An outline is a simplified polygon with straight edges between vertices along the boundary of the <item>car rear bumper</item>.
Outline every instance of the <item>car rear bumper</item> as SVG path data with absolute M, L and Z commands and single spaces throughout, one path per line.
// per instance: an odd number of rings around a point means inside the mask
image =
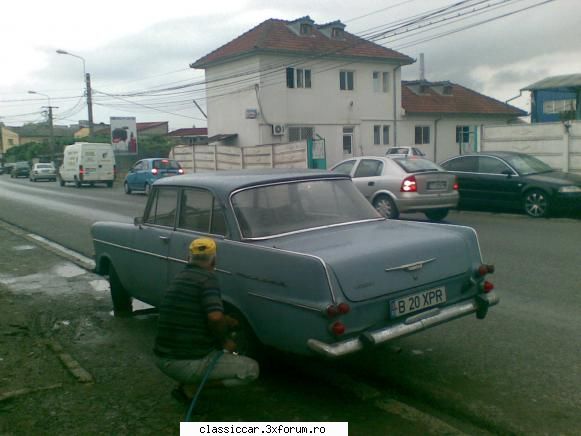
M 498 304 L 500 298 L 493 292 L 486 294 L 480 294 L 472 300 L 439 309 L 434 309 L 406 318 L 400 323 L 376 330 L 364 332 L 360 336 L 331 344 L 314 339 L 309 339 L 306 344 L 313 351 L 324 356 L 332 358 L 344 356 L 361 350 L 369 346 L 381 344 L 391 340 L 424 330 L 455 319 L 475 313 L 480 320 L 485 317 L 489 307 Z
M 419 194 L 421 195 L 403 193 L 400 197 L 396 199 L 397 207 L 400 212 L 419 211 L 444 208 L 449 209 L 457 207 L 459 199 L 459 194 L 455 191 L 451 193 L 433 194 Z

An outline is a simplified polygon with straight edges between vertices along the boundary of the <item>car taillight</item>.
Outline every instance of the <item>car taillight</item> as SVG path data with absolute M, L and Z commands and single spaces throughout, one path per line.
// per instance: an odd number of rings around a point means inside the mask
M 338 321 L 334 323 L 333 323 L 331 327 L 331 332 L 336 336 L 340 336 L 344 334 L 346 329 L 345 325 L 342 322 Z
M 79 165 L 79 174 L 82 175 L 85 173 L 83 166 L 84 165 Z
M 484 293 L 488 293 L 492 291 L 494 289 L 494 285 L 492 283 L 488 281 L 484 281 L 482 285 L 482 290 L 483 288 Z
M 455 179 L 453 186 L 453 190 L 459 190 L 459 185 L 457 179 Z
M 478 268 L 477 272 L 479 276 L 484 277 L 485 275 L 490 273 L 490 274 L 494 273 L 494 265 L 488 264 L 481 264 Z
M 153 168 L 151 171 L 151 172 L 153 175 L 157 175 L 158 174 L 158 170 L 157 168 Z
M 178 174 L 184 174 L 184 170 L 181 168 L 178 169 Z
M 338 312 L 341 314 L 346 314 L 350 312 L 350 306 L 346 303 L 340 303 L 337 307 Z
M 404 179 L 402 183 L 400 191 L 404 192 L 417 192 L 417 185 L 415 176 L 412 175 Z

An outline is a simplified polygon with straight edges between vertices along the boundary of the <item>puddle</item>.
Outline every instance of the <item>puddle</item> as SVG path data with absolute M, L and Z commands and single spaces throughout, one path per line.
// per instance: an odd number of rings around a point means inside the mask
M 90 285 L 93 289 L 94 290 L 98 292 L 108 292 L 109 290 L 109 285 L 108 281 L 104 280 L 94 280 L 89 282 Z
M 18 245 L 11 248 L 16 251 L 20 251 L 33 250 L 37 248 L 36 246 L 30 245 Z
M 79 276 L 85 274 L 86 270 L 83 269 L 72 263 L 68 263 L 56 267 L 52 269 L 58 276 L 66 278 L 70 278 Z

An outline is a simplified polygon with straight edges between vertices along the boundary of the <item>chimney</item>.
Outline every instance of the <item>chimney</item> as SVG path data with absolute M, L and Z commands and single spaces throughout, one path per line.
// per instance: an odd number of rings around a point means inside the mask
M 420 81 L 422 81 L 422 82 L 426 80 L 425 77 L 425 72 L 424 57 L 424 53 L 420 53 L 419 65 L 420 71 Z

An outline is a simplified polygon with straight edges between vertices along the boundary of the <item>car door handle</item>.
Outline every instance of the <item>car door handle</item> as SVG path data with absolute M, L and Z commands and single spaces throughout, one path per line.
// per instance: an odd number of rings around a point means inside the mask
M 375 184 L 375 182 L 373 181 L 369 181 L 368 184 L 368 186 L 374 186 Z
M 159 239 L 165 242 L 168 242 L 169 241 L 169 237 L 165 236 L 159 236 Z

